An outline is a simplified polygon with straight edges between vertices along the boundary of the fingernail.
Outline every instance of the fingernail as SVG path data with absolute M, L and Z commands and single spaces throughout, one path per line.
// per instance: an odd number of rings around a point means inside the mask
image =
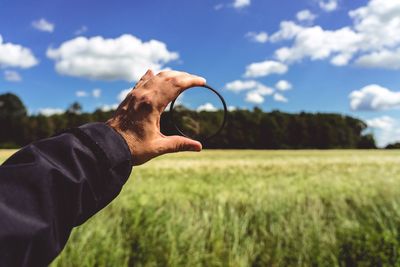
M 196 149 L 195 147 L 193 151 L 198 152 L 199 152 L 203 149 L 200 147 L 196 147 Z

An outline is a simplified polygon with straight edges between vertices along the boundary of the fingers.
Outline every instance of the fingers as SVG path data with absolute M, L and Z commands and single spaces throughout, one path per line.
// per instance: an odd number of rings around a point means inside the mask
M 137 107 L 143 102 L 144 103 L 151 106 L 160 113 L 162 113 L 168 104 L 187 88 L 198 86 L 202 86 L 206 84 L 206 80 L 204 78 L 184 72 L 176 71 L 165 71 L 161 72 L 156 75 L 149 69 L 144 76 L 139 81 L 135 87 L 137 89 L 130 92 L 130 96 L 135 95 Z M 129 103 L 132 97 L 123 102 Z
M 146 81 L 154 76 L 154 74 L 152 70 L 150 68 L 141 78 L 139 82 Z
M 120 104 L 120 106 L 125 106 L 131 99 L 131 95 L 134 89 L 140 86 L 153 77 L 154 75 L 153 71 L 150 69 L 149 68 L 146 72 L 137 83 L 134 88 L 132 88 L 125 98 Z
M 158 76 L 165 79 L 166 81 L 170 81 L 175 87 L 177 87 L 182 90 L 192 87 L 197 86 L 202 86 L 206 84 L 206 79 L 202 77 L 184 72 L 176 71 L 163 71 L 165 72 L 161 72 L 156 76 Z
M 188 74 L 190 75 L 182 75 L 179 80 L 179 87 L 183 89 L 182 91 L 189 88 L 197 86 L 203 86 L 207 83 L 206 82 L 205 78 Z
M 128 103 L 130 98 L 129 96 L 132 92 L 132 90 L 140 86 L 147 81 L 153 77 L 154 75 L 153 71 L 150 69 L 149 68 L 146 72 L 137 83 L 134 88 L 131 89 L 129 93 L 121 103 L 122 104 L 126 104 L 127 101 Z
M 194 151 L 198 152 L 202 150 L 202 146 L 200 142 L 187 138 L 180 136 L 169 136 L 161 139 L 159 145 L 158 143 L 159 148 L 158 150 L 160 155 L 168 153 L 171 153 L 187 151 Z
M 174 71 L 164 71 L 156 75 L 159 86 L 156 86 L 158 93 L 157 101 L 158 105 L 158 109 L 162 112 L 169 103 L 176 98 L 185 90 L 192 87 L 199 86 L 203 86 L 206 84 L 206 80 L 204 78 L 184 72 Z
M 153 71 L 150 68 L 141 78 L 137 83 L 135 87 L 136 87 L 140 86 L 148 80 L 152 78 L 154 75 Z

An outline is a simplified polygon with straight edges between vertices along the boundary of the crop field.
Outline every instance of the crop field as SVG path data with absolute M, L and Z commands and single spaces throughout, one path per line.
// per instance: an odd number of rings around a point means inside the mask
M 63 253 L 53 262 L 52 266 L 228 266 L 236 267 L 245 266 L 400 266 L 400 151 L 362 151 L 346 150 L 324 151 L 245 151 L 206 151 L 199 153 L 183 153 L 160 157 L 142 166 L 134 168 L 130 179 L 117 199 L 87 223 L 75 229 Z M 10 152 L 0 151 L 0 161 L 5 159 Z

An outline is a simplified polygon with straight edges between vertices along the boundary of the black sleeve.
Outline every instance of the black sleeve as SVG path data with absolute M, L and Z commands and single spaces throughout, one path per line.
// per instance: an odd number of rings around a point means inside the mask
M 0 166 L 0 266 L 47 266 L 63 249 L 73 227 L 81 224 L 112 201 L 119 193 L 131 172 L 131 157 L 128 146 L 122 137 L 111 128 L 102 123 L 93 123 L 84 125 L 48 139 L 42 140 L 27 146 L 16 153 Z

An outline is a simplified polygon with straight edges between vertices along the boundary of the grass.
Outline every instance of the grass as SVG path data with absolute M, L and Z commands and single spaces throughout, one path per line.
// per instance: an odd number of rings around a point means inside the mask
M 4 150 L 0 149 L 0 163 L 1 163 L 6 160 L 9 156 L 15 152 L 15 150 Z
M 134 169 L 131 177 L 120 196 L 110 205 L 82 226 L 75 229 L 65 249 L 51 266 L 249 266 L 400 266 L 400 151 L 338 151 L 207 151 L 200 153 L 187 153 L 164 156 Z M 8 154 L 0 151 L 0 160 Z

